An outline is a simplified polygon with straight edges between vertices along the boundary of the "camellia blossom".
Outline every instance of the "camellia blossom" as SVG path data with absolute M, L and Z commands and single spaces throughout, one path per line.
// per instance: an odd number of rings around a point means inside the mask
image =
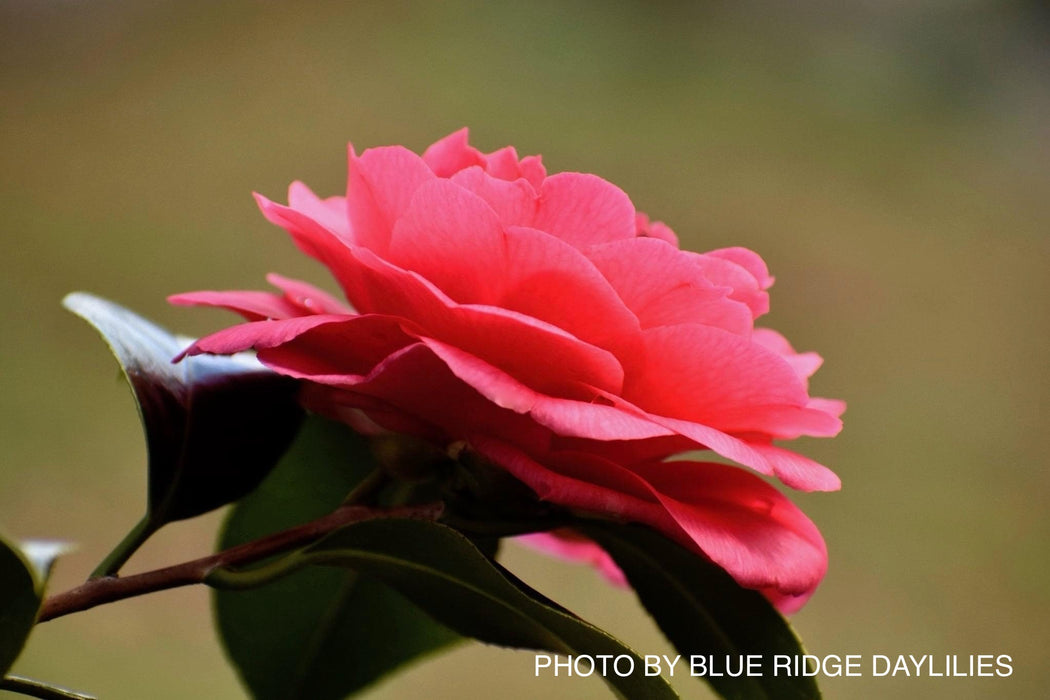
M 813 523 L 778 490 L 740 466 L 670 459 L 683 451 L 705 449 L 799 490 L 837 490 L 840 481 L 829 469 L 772 441 L 838 433 L 843 402 L 809 397 L 808 379 L 822 362 L 815 353 L 797 353 L 780 334 L 753 325 L 767 311 L 771 277 L 761 257 L 742 247 L 699 253 L 680 250 L 672 229 L 637 212 L 625 192 L 595 175 L 570 172 L 548 175 L 538 156 L 520 158 L 511 146 L 485 155 L 469 145 L 465 129 L 430 145 L 422 157 L 398 145 L 350 153 L 347 195 L 321 199 L 299 181 L 291 185 L 287 207 L 256 195 L 264 216 L 289 232 L 299 249 L 328 267 L 347 298 L 345 302 L 303 282 L 269 275 L 278 292 L 194 292 L 172 296 L 173 303 L 226 307 L 248 320 L 195 342 L 186 354 L 256 351 L 260 361 L 279 373 L 304 380 L 304 403 L 363 430 L 384 430 L 421 437 L 442 446 L 459 440 L 518 478 L 544 500 L 579 511 L 649 525 L 716 562 L 744 586 L 761 590 L 787 611 L 801 605 L 822 579 L 828 562 L 824 541 Z M 596 562 L 607 562 L 580 542 L 572 541 L 572 552 Z

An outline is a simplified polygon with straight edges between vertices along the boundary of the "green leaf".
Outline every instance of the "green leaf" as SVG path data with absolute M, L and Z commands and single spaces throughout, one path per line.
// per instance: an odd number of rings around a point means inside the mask
M 774 655 L 802 656 L 804 650 L 787 622 L 760 593 L 741 587 L 721 568 L 653 531 L 639 526 L 604 524 L 584 524 L 575 528 L 601 545 L 623 570 L 642 603 L 677 650 L 686 661 L 693 655 L 713 655 L 717 664 L 724 669 L 727 654 L 733 659 L 732 668 L 737 668 L 739 655 L 762 655 L 763 675 L 752 677 L 704 677 L 722 698 L 738 700 L 818 700 L 821 696 L 814 678 L 771 674 Z
M 31 564 L 17 546 L 0 537 L 0 678 L 6 673 L 19 655 L 34 624 L 42 601 L 43 587 Z
M 662 676 L 644 676 L 642 659 L 612 636 L 545 599 L 481 553 L 462 533 L 431 521 L 410 519 L 379 519 L 346 526 L 295 555 L 304 564 L 341 565 L 383 581 L 444 624 L 466 636 L 504 646 L 547 650 L 562 654 L 618 657 L 625 654 L 633 659 L 635 673 L 622 677 L 611 671 L 604 678 L 622 697 L 658 699 L 678 697 Z
M 48 540 L 27 540 L 18 545 L 0 536 L 0 679 L 6 674 L 20 653 L 36 620 L 38 612 L 43 601 L 45 586 L 55 559 L 70 550 L 71 546 L 65 543 Z
M 216 622 L 222 642 L 252 695 L 260 700 L 289 700 L 303 697 L 318 700 L 342 699 L 411 660 L 442 648 L 460 638 L 381 583 L 338 568 L 312 567 L 260 588 L 246 591 L 217 590 L 214 595 Z M 311 416 L 289 452 L 259 488 L 235 506 L 225 524 L 219 548 L 224 549 L 329 513 L 375 466 L 365 441 L 342 425 Z
M 243 497 L 257 486 L 291 442 L 303 417 L 295 399 L 297 383 L 268 370 L 247 354 L 230 357 L 196 356 L 174 364 L 170 361 L 190 343 L 115 303 L 84 293 L 72 293 L 63 300 L 65 307 L 87 321 L 102 335 L 116 357 L 135 395 L 147 442 L 149 464 L 147 521 L 139 540 L 166 523 L 199 515 Z

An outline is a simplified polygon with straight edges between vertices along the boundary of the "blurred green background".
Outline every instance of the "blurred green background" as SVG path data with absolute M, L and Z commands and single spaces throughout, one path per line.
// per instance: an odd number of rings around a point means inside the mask
M 761 252 L 777 277 L 768 323 L 827 358 L 813 392 L 849 400 L 845 432 L 833 441 L 809 441 L 802 449 L 839 471 L 843 491 L 796 498 L 827 535 L 832 565 L 823 587 L 794 623 L 811 652 L 821 654 L 1011 654 L 1016 672 L 1008 679 L 831 679 L 823 681 L 826 698 L 1044 698 L 1050 679 L 1050 595 L 1047 434 L 1050 320 L 1050 11 L 1040 2 L 987 1 L 738 3 L 641 2 L 286 2 L 139 0 L 0 0 L 0 189 L 3 247 L 0 259 L 0 524 L 12 536 L 75 539 L 81 549 L 59 563 L 54 588 L 77 584 L 142 512 L 145 455 L 133 404 L 103 343 L 58 304 L 67 291 L 84 289 L 115 299 L 181 332 L 202 334 L 232 320 L 221 313 L 168 308 L 166 294 L 201 288 L 259 288 L 267 271 L 326 280 L 253 206 L 252 189 L 281 200 L 292 178 L 332 195 L 344 188 L 344 147 L 403 143 L 417 150 L 464 124 L 485 151 L 511 143 L 524 153 L 543 153 L 548 169 L 593 171 L 625 188 L 640 209 L 670 224 L 693 250 L 740 244 Z M 15 670 L 97 693 L 104 698 L 242 698 L 243 692 L 212 635 L 206 590 L 179 590 L 96 610 L 39 627 Z M 532 655 L 472 645 L 441 655 L 375 687 L 368 698 L 609 698 L 601 681 L 532 678 Z M 533 585 L 650 654 L 668 650 L 628 592 L 610 589 L 593 572 L 511 549 L 508 564 Z M 129 566 L 139 570 L 209 551 L 221 513 L 163 531 Z M 677 682 L 685 697 L 707 697 L 701 683 Z

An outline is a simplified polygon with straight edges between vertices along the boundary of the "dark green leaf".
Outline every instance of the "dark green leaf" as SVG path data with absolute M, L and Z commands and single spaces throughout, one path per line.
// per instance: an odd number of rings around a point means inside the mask
M 4 675 L 18 657 L 35 622 L 43 598 L 45 584 L 55 558 L 71 548 L 63 543 L 41 540 L 26 541 L 19 546 L 0 536 L 0 678 Z
M 441 648 L 460 638 L 381 583 L 338 568 L 310 567 L 264 587 L 246 591 L 215 591 L 216 624 L 228 653 L 254 697 L 261 700 L 328 699 L 344 698 L 412 659 Z M 365 441 L 342 425 L 310 417 L 290 451 L 259 488 L 236 505 L 225 525 L 220 547 L 224 549 L 329 513 L 339 505 L 347 493 L 375 467 Z
M 32 568 L 18 548 L 4 539 L 0 538 L 0 678 L 6 673 L 20 653 L 33 626 L 42 600 L 42 592 Z
M 642 660 L 625 645 L 603 631 L 560 608 L 527 587 L 480 552 L 465 536 L 450 528 L 430 521 L 409 519 L 382 519 L 363 522 L 345 527 L 296 555 L 304 563 L 341 565 L 379 579 L 457 632 L 486 642 L 504 646 L 540 649 L 563 654 L 631 656 L 636 673 L 621 677 L 610 671 L 604 678 L 618 693 L 627 698 L 677 698 L 673 690 L 661 676 L 644 676 Z
M 230 357 L 196 356 L 172 365 L 171 360 L 190 342 L 179 339 L 162 328 L 116 304 L 83 292 L 67 295 L 63 305 L 95 327 L 112 349 L 135 395 L 146 436 L 149 460 L 148 489 L 148 519 L 151 530 L 171 521 L 193 517 L 240 498 L 258 485 L 293 439 L 303 415 L 295 400 L 296 382 L 270 372 L 249 355 Z
M 685 660 L 692 655 L 713 655 L 720 666 L 725 667 L 727 655 L 734 660 L 731 667 L 737 668 L 739 655 L 762 655 L 762 676 L 705 678 L 721 697 L 737 700 L 817 700 L 821 696 L 814 678 L 771 674 L 774 655 L 802 656 L 804 650 L 787 622 L 760 593 L 741 587 L 722 569 L 653 531 L 639 526 L 593 524 L 577 527 L 579 531 L 596 541 L 612 556 L 624 572 L 645 607 Z

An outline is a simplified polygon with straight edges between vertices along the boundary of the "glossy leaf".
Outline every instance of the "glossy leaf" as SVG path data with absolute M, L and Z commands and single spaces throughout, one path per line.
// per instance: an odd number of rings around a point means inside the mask
M 238 499 L 257 486 L 291 442 L 303 417 L 295 399 L 297 384 L 266 369 L 248 354 L 231 357 L 196 356 L 173 365 L 172 359 L 190 343 L 113 302 L 80 292 L 66 296 L 64 306 L 94 326 L 113 351 L 135 395 L 147 442 L 149 464 L 147 521 L 151 530 L 171 521 L 196 516 Z
M 712 655 L 723 668 L 728 654 L 735 670 L 740 655 L 762 655 L 763 675 L 751 677 L 704 677 L 722 698 L 738 700 L 818 700 L 821 696 L 814 678 L 770 673 L 773 655 L 802 656 L 804 650 L 787 622 L 760 593 L 741 587 L 721 568 L 653 531 L 639 526 L 604 524 L 586 524 L 576 528 L 599 544 L 616 560 L 644 606 L 684 659 L 694 655 Z
M 432 521 L 408 519 L 381 519 L 362 522 L 341 529 L 298 555 L 304 563 L 344 566 L 385 582 L 441 622 L 460 633 L 491 644 L 545 650 L 561 654 L 631 656 L 637 672 L 623 677 L 610 672 L 604 678 L 622 697 L 655 699 L 678 697 L 662 676 L 644 676 L 642 660 L 629 648 L 605 632 L 545 599 L 486 557 L 461 533 Z
M 411 660 L 440 649 L 460 638 L 381 583 L 346 570 L 313 566 L 258 589 L 214 592 L 216 622 L 223 644 L 253 696 L 261 700 L 286 700 L 303 697 L 320 700 L 343 698 Z M 342 425 L 311 416 L 290 451 L 259 488 L 235 506 L 225 524 L 219 547 L 227 548 L 326 514 L 338 506 L 346 494 L 375 467 L 365 441 Z
M 0 678 L 6 673 L 20 653 L 36 620 L 37 614 L 42 601 L 42 585 L 33 571 L 33 567 L 16 545 L 0 537 Z
M 70 550 L 71 546 L 65 543 L 47 540 L 28 540 L 18 545 L 0 536 L 0 677 L 4 676 L 20 653 L 34 624 L 43 599 L 45 586 L 55 559 Z

